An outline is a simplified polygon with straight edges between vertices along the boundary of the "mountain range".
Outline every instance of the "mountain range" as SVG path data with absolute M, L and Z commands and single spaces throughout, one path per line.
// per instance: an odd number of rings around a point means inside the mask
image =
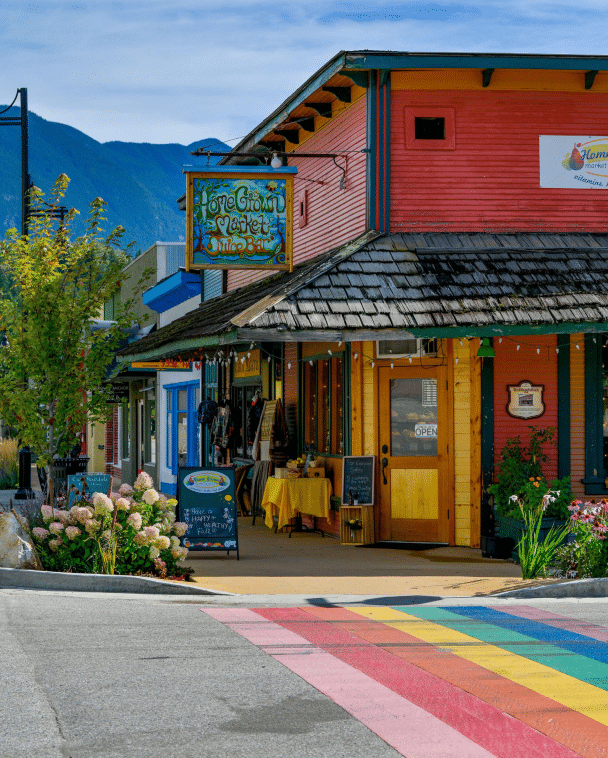
M 186 176 L 181 172 L 184 164 L 207 165 L 207 158 L 193 157 L 190 153 L 201 146 L 216 151 L 229 151 L 228 145 L 213 138 L 202 139 L 189 145 L 136 143 L 114 141 L 101 143 L 72 127 L 44 119 L 29 111 L 29 171 L 33 184 L 47 194 L 60 174 L 65 173 L 71 181 L 63 204 L 69 208 L 74 207 L 81 212 L 72 227 L 77 236 L 84 232 L 89 203 L 96 197 L 102 197 L 107 203 L 105 229 L 108 233 L 118 225 L 125 227 L 124 243 L 134 241 L 133 252 L 144 251 L 156 241 L 180 241 L 186 237 L 186 213 L 178 211 L 177 200 L 186 190 Z M 21 228 L 21 144 L 20 127 L 0 128 L 0 237 L 10 227 Z M 14 106 L 2 116 L 20 116 L 20 109 Z M 210 157 L 209 164 L 216 164 L 222 158 Z

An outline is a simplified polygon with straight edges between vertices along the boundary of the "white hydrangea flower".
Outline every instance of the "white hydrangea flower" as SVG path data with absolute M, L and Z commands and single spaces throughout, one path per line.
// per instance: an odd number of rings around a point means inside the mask
M 150 505 L 154 505 L 159 499 L 159 495 L 157 491 L 153 489 L 148 489 L 143 493 L 142 497 L 143 501 Z
M 149 474 L 145 472 L 141 472 L 138 476 L 134 484 L 134 489 L 140 491 L 148 490 L 153 488 L 154 484 L 152 479 Z
M 154 545 L 150 547 L 150 549 L 149 554 L 150 558 L 154 560 L 160 556 L 160 550 Z

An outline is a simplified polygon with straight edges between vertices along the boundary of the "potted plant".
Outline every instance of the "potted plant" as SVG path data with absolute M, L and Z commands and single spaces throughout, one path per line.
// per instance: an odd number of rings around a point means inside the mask
M 519 502 L 525 503 L 529 511 L 538 512 L 544 502 L 538 533 L 538 541 L 544 541 L 551 528 L 566 525 L 570 515 L 568 508 L 572 500 L 572 495 L 569 476 L 548 482 L 543 473 L 543 465 L 548 462 L 549 456 L 545 451 L 545 445 L 555 445 L 555 427 L 549 427 L 543 430 L 530 426 L 531 433 L 528 445 L 522 443 L 520 436 L 508 439 L 500 455 L 499 468 L 495 483 L 487 489 L 494 500 L 494 512 L 497 536 L 502 540 L 513 540 L 512 558 L 519 562 L 518 552 L 515 548 L 526 531 L 526 526 Z M 549 491 L 552 493 L 550 498 L 543 500 Z

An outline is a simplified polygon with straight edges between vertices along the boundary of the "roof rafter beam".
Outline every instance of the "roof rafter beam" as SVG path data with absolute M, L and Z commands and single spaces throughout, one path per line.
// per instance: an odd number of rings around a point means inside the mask
M 482 70 L 482 87 L 487 88 L 490 84 L 492 76 L 495 70 L 494 68 L 487 68 Z
M 285 138 L 289 142 L 296 145 L 299 144 L 299 129 L 274 129 L 274 133 Z
M 332 118 L 332 112 L 331 103 L 305 102 L 304 104 L 305 106 L 314 110 L 321 116 L 325 118 Z
M 596 76 L 599 72 L 598 70 L 589 70 L 585 72 L 585 90 L 591 90 Z
M 323 85 L 322 90 L 331 94 L 335 96 L 340 102 L 347 103 L 351 103 L 351 88 L 348 86 L 331 86 Z

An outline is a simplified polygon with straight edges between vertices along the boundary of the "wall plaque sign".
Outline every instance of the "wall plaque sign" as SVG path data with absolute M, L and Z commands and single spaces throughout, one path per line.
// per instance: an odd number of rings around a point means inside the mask
M 509 394 L 509 401 L 506 407 L 507 413 L 513 417 L 524 419 L 531 419 L 539 417 L 543 415 L 545 411 L 545 405 L 543 401 L 544 385 L 534 385 L 529 381 L 525 380 L 516 385 L 507 385 L 507 389 Z
M 187 170 L 187 269 L 225 268 L 258 269 L 292 269 L 292 231 L 293 175 L 297 169 L 290 167 L 272 169 L 264 167 L 215 166 L 207 171 L 199 168 Z

